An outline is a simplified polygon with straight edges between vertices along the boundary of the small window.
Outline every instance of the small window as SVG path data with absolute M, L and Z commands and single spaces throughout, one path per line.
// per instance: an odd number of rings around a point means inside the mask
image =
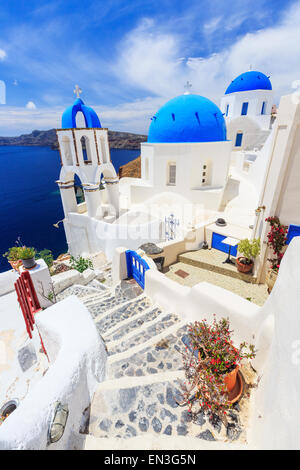
M 242 144 L 243 133 L 237 133 L 236 137 L 235 146 L 236 147 L 240 147 Z
M 170 164 L 169 167 L 168 184 L 171 185 L 176 185 L 176 164 Z
M 266 108 L 267 102 L 264 101 L 262 104 L 261 113 L 261 115 L 265 115 L 266 113 Z
M 202 179 L 202 183 L 205 183 L 207 181 L 204 179 Z
M 247 115 L 248 107 L 248 102 L 244 102 L 242 105 L 242 108 L 241 115 Z
M 204 171 L 207 167 L 207 165 L 203 165 L 203 169 Z
M 203 177 L 206 176 L 206 172 L 203 172 L 202 175 Z
M 229 110 L 229 104 L 227 104 L 226 107 L 226 113 L 225 111 L 226 116 L 228 116 Z

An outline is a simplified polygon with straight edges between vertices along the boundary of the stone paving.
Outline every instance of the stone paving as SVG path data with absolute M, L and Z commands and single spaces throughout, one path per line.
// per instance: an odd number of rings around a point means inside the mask
M 157 307 L 140 316 L 124 326 L 119 328 L 116 332 L 104 336 L 106 344 L 110 341 L 115 341 L 120 339 L 134 330 L 140 327 L 146 323 L 155 320 L 163 311 Z M 142 306 L 136 307 L 136 302 L 133 306 L 133 313 L 139 313 L 144 310 Z M 141 311 L 136 311 L 139 310 Z
M 96 322 L 97 327 L 100 333 L 103 335 L 110 329 L 114 327 L 121 322 L 127 319 L 143 312 L 143 311 L 151 306 L 151 300 L 144 296 L 142 298 L 138 298 L 132 302 L 122 306 L 110 314 L 110 315 L 103 318 Z
M 157 435 L 176 436 L 192 436 L 201 439 L 213 441 L 230 437 L 232 441 L 238 437 L 240 433 L 237 410 L 232 410 L 233 419 L 231 424 L 236 423 L 235 432 L 226 430 L 221 421 L 216 416 L 211 422 L 202 411 L 192 418 L 186 407 L 179 406 L 176 400 L 182 401 L 182 394 L 179 380 L 155 383 L 148 385 L 138 385 L 129 388 L 98 390 L 91 408 L 89 430 L 95 437 L 114 438 L 129 438 L 148 433 Z M 228 428 L 234 430 L 233 425 Z
M 187 324 L 182 325 L 181 318 L 171 312 L 164 311 L 152 303 L 135 282 L 130 281 L 121 281 L 117 287 L 104 290 L 93 284 L 87 287 L 73 286 L 60 294 L 63 298 L 73 294 L 77 295 L 87 307 L 93 317 L 100 335 L 105 343 L 109 355 L 106 380 L 97 389 L 89 410 L 86 414 L 84 432 L 100 438 L 119 438 L 126 439 L 149 434 L 168 437 L 186 436 L 210 441 L 221 440 L 234 440 L 245 441 L 245 418 L 238 404 L 229 412 L 229 422 L 227 427 L 215 416 L 207 417 L 196 405 L 193 417 L 188 411 L 187 406 L 179 406 L 175 399 L 182 400 L 181 384 L 179 379 L 184 377 L 182 357 L 186 342 Z M 131 352 L 133 347 L 138 347 L 135 353 Z
M 126 351 L 131 348 L 145 342 L 164 331 L 166 329 L 175 324 L 175 323 L 180 321 L 178 316 L 173 314 L 168 314 L 159 321 L 153 325 L 145 329 L 141 332 L 136 335 L 131 337 L 126 340 L 124 340 L 112 347 L 108 346 L 108 356 L 118 353 Z
M 108 378 L 120 378 L 126 376 L 146 376 L 150 374 L 155 374 L 163 372 L 169 372 L 173 370 L 183 370 L 182 357 L 182 353 L 184 350 L 184 346 L 182 340 L 183 335 L 186 333 L 187 325 L 179 329 L 175 334 L 171 334 L 165 337 L 164 340 L 146 348 L 141 351 L 130 356 L 120 361 L 110 364 L 108 374 Z

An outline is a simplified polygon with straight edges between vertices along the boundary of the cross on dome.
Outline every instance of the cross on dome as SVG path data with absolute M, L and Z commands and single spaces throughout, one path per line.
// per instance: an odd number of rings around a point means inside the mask
M 185 94 L 190 94 L 190 89 L 192 86 L 192 85 L 188 80 L 185 85 L 184 84 L 184 88 L 188 91 L 185 92 Z
M 75 85 L 74 93 L 76 94 L 77 98 L 80 98 L 80 95 L 82 92 L 81 88 L 77 85 Z

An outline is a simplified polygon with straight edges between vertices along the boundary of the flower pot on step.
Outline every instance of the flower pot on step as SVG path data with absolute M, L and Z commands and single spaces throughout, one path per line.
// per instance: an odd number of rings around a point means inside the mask
M 238 257 L 236 260 L 237 270 L 242 273 L 248 274 L 251 273 L 254 265 L 253 261 L 252 260 L 249 264 L 245 262 L 246 258 L 244 257 Z

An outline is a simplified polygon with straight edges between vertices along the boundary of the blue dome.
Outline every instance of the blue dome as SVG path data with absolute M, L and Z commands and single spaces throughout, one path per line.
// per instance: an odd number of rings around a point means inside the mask
M 102 127 L 99 119 L 95 111 L 91 108 L 85 105 L 83 101 L 79 98 L 77 98 L 72 106 L 68 107 L 64 112 L 62 116 L 62 128 L 67 129 L 76 128 L 76 115 L 78 112 L 82 112 L 84 116 L 85 122 L 87 128 L 100 128 Z
M 169 143 L 192 142 L 207 142 L 222 141 L 226 140 L 226 124 L 220 109 L 210 100 L 199 95 L 191 94 L 184 94 L 172 99 L 162 106 L 159 110 L 153 117 L 149 128 L 148 139 L 148 143 Z
M 225 94 L 228 94 L 241 91 L 258 90 L 272 90 L 272 86 L 268 76 L 262 73 L 257 71 L 249 71 L 240 75 L 231 82 L 226 91 Z

